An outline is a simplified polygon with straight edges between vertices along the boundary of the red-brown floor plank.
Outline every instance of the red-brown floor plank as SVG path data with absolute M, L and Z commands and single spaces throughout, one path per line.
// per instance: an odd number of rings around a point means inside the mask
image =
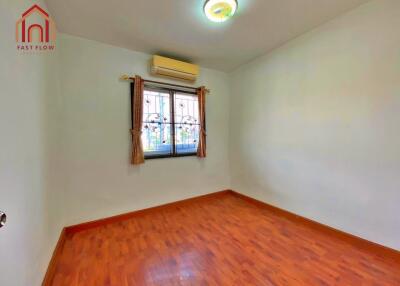
M 88 286 L 179 285 L 294 285 L 298 286 L 329 285 L 382 285 L 393 286 L 400 285 L 400 261 L 354 246 L 345 241 L 289 219 L 270 210 L 257 207 L 231 193 L 213 198 L 207 198 L 138 215 L 127 220 L 93 228 L 68 235 L 61 255 L 56 263 L 56 271 L 53 281 L 53 286 Z

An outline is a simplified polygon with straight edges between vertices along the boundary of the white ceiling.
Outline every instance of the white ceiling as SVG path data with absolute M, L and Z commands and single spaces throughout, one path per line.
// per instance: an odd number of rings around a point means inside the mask
M 66 0 L 46 0 L 49 10 L 56 22 L 58 29 L 62 32 L 142 52 L 165 55 L 192 62 L 205 67 L 226 71 L 230 71 L 243 64 L 269 51 L 327 21 L 369 0 L 239 0 L 239 11 L 230 21 L 223 23 L 213 23 L 207 20 L 202 11 L 204 0 Z

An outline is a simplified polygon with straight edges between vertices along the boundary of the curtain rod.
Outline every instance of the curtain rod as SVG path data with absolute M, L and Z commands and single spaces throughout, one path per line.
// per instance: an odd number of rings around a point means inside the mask
M 196 90 L 199 88 L 193 87 L 180 85 L 168 83 L 156 81 L 150 80 L 144 80 L 146 79 L 142 80 L 145 82 L 158 84 L 162 85 L 166 85 L 171 86 L 182 88 L 194 90 Z M 129 81 L 134 81 L 135 79 L 136 78 L 126 75 L 122 75 L 120 79 L 122 80 Z M 210 91 L 209 89 L 205 89 L 206 93 L 210 93 Z

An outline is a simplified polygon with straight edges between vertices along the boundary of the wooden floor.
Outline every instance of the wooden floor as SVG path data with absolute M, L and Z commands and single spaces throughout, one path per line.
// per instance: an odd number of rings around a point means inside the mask
M 92 286 L 113 285 L 117 286 L 138 285 L 228 285 L 294 285 L 298 286 L 331 285 L 359 286 L 364 285 L 382 285 L 393 286 L 400 285 L 400 263 L 398 259 L 380 254 L 374 253 L 364 248 L 358 248 L 347 241 L 288 218 L 266 208 L 260 208 L 241 198 L 229 193 L 218 196 L 205 198 L 149 212 L 145 212 L 127 220 L 97 227 L 68 235 L 60 256 L 57 261 L 55 274 L 52 285 L 63 286 Z

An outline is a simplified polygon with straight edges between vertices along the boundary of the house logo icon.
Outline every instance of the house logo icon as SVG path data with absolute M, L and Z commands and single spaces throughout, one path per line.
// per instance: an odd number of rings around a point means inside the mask
M 56 37 L 56 29 L 55 24 L 47 12 L 38 5 L 35 4 L 22 14 L 21 18 L 17 20 L 16 25 L 16 34 L 17 50 L 53 50 Z

